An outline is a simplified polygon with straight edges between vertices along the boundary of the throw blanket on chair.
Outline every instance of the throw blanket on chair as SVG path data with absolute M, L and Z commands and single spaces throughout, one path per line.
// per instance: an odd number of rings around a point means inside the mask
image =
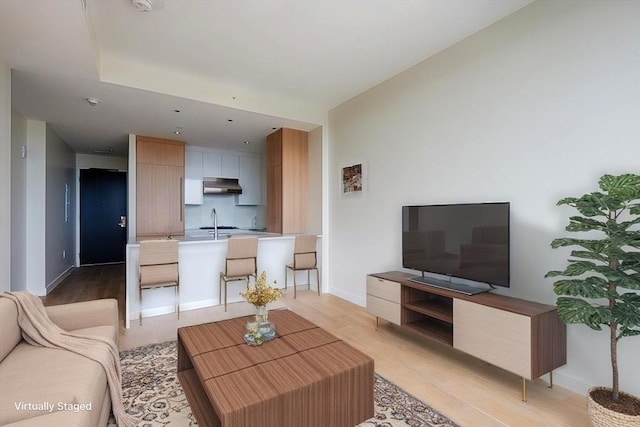
M 88 358 L 99 363 L 103 368 L 106 374 L 112 403 L 112 410 L 119 427 L 128 427 L 137 425 L 137 421 L 125 411 L 122 401 L 121 376 L 119 354 L 116 345 L 112 340 L 101 337 L 84 336 L 67 332 L 56 325 L 50 320 L 40 298 L 27 292 L 8 292 L 0 295 L 14 301 L 18 309 L 18 321 L 23 337 L 29 344 L 43 347 L 64 349 Z

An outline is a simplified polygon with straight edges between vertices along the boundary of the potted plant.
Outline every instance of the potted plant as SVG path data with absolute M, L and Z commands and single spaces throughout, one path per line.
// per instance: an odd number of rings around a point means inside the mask
M 586 232 L 585 238 L 557 238 L 551 243 L 551 247 L 578 247 L 571 251 L 571 258 L 563 271 L 549 271 L 545 277 L 561 277 L 553 283 L 555 293 L 559 296 L 556 303 L 559 317 L 567 324 L 584 324 L 595 330 L 608 330 L 610 338 L 610 362 L 612 369 L 612 388 L 594 387 L 589 390 L 588 403 L 589 415 L 594 426 L 640 426 L 640 402 L 638 398 L 620 391 L 617 357 L 618 342 L 623 338 L 640 335 L 640 277 L 640 175 L 625 174 L 620 176 L 604 175 L 599 180 L 600 191 L 589 193 L 577 198 L 569 197 L 561 199 L 557 204 L 570 206 L 576 209 L 579 215 L 571 216 L 566 230 L 570 232 Z

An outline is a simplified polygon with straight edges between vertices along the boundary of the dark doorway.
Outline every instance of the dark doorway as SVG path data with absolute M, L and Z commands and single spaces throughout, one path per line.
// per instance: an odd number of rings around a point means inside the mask
M 127 184 L 126 172 L 122 172 L 102 169 L 80 169 L 80 265 L 104 264 L 124 262 L 127 236 L 126 228 Z

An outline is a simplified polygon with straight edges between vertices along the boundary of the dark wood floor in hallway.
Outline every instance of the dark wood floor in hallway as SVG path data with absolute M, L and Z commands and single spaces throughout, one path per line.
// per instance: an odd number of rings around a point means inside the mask
M 118 300 L 119 314 L 120 321 L 123 322 L 125 310 L 125 263 L 115 264 L 88 266 L 84 266 L 76 268 L 51 292 L 43 299 L 45 306 L 109 298 L 115 298 Z

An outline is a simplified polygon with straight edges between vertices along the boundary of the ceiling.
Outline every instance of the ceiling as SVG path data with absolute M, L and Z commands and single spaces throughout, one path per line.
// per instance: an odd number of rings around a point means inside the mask
M 114 155 L 126 155 L 129 133 L 185 140 L 189 144 L 239 151 L 263 152 L 266 135 L 283 126 L 310 131 L 325 122 L 329 110 L 529 4 L 532 0 L 207 0 L 153 0 L 152 12 L 139 12 L 129 0 L 0 0 L 0 56 L 12 69 L 12 106 L 28 118 L 46 121 L 78 153 L 104 152 L 112 146 Z M 101 103 L 92 107 L 85 99 L 95 96 Z

